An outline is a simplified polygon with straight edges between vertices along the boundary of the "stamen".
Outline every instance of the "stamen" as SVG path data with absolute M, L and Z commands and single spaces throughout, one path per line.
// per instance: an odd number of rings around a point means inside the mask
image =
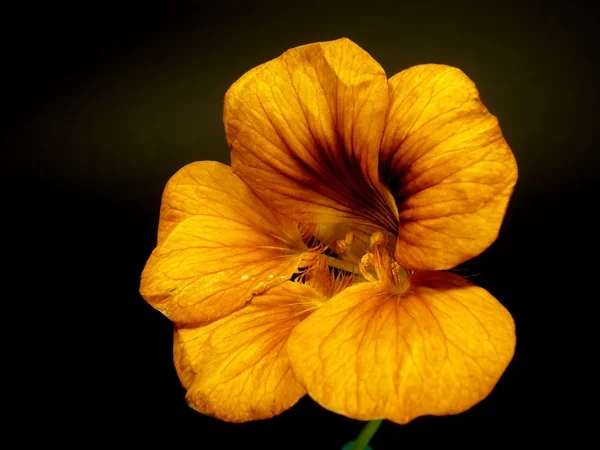
M 327 264 L 329 267 L 339 269 L 350 273 L 357 274 L 361 274 L 359 266 L 351 262 L 338 259 L 334 258 L 330 256 L 327 256 Z
M 345 241 L 348 245 L 352 245 L 354 244 L 355 236 L 353 232 L 351 231 L 346 232 Z
M 403 293 L 407 291 L 409 287 L 409 273 L 393 259 L 390 255 L 387 248 L 387 237 L 382 233 L 378 231 L 371 235 L 369 242 L 369 252 L 362 257 L 359 267 L 361 273 L 367 281 L 376 281 L 386 284 L 388 288 L 397 292 Z
M 371 252 L 378 246 L 386 246 L 387 244 L 387 236 L 380 231 L 377 231 L 371 235 L 369 241 L 369 251 Z
M 335 251 L 338 256 L 342 257 L 346 261 L 351 261 L 353 265 L 358 265 L 359 259 L 357 252 L 359 249 L 354 246 L 355 238 L 355 234 L 351 231 L 347 232 L 344 240 L 337 240 L 335 244 Z
M 340 250 L 335 252 L 341 256 L 351 252 L 350 251 L 350 250 L 354 242 L 354 233 L 350 231 L 346 235 L 344 240 L 338 240 L 336 243 L 336 250 Z
M 367 281 L 379 281 L 372 274 L 368 269 L 372 267 L 373 267 L 372 261 L 370 252 L 362 256 L 360 263 L 359 268 L 362 275 Z
M 340 240 L 339 239 L 336 243 L 335 253 L 340 256 L 345 256 L 347 253 L 349 245 L 344 241 Z

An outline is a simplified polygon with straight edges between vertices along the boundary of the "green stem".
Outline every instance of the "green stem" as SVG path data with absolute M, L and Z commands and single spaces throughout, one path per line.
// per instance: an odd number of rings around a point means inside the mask
M 361 431 L 358 437 L 351 448 L 351 450 L 364 450 L 369 443 L 371 439 L 377 431 L 381 424 L 383 420 L 374 420 L 367 423 Z

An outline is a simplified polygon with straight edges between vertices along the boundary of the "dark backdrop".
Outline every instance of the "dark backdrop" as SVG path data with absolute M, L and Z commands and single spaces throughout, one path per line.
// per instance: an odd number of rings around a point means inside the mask
M 172 323 L 145 303 L 137 292 L 141 270 L 154 246 L 161 192 L 168 178 L 184 165 L 197 159 L 230 162 L 221 117 L 224 91 L 244 72 L 296 45 L 347 36 L 368 51 L 390 75 L 415 64 L 433 62 L 458 66 L 477 83 L 485 105 L 497 116 L 518 161 L 521 175 L 498 241 L 486 252 L 463 267 L 510 310 L 517 324 L 518 342 L 514 360 L 490 397 L 459 417 L 421 418 L 404 427 L 385 422 L 373 441 L 376 450 L 421 446 L 437 441 L 486 444 L 501 437 L 529 436 L 540 440 L 565 430 L 578 414 L 564 405 L 566 377 L 580 371 L 565 339 L 566 329 L 573 326 L 572 311 L 558 293 L 573 280 L 577 264 L 566 256 L 576 237 L 586 233 L 583 211 L 590 208 L 596 157 L 592 142 L 596 100 L 595 13 L 582 3 L 532 2 L 518 6 L 506 2 L 418 1 L 307 2 L 181 3 L 176 7 L 95 3 L 77 6 L 39 6 L 6 11 L 3 33 L 5 96 L 3 144 L 3 181 L 8 183 L 4 221 L 25 232 L 25 244 L 6 234 L 7 247 L 18 249 L 11 268 L 24 279 L 7 283 L 17 291 L 15 303 L 26 308 L 25 320 L 17 320 L 18 336 L 34 343 L 16 351 L 33 365 L 20 398 L 20 416 L 32 416 L 48 426 L 47 441 L 66 442 L 80 432 L 79 445 L 105 438 L 112 442 L 170 442 L 169 449 L 184 443 L 191 448 L 295 448 L 338 449 L 360 431 L 361 423 L 325 411 L 307 398 L 276 419 L 240 425 L 225 424 L 188 409 L 171 360 Z M 28 325 L 32 316 L 43 319 L 41 329 Z

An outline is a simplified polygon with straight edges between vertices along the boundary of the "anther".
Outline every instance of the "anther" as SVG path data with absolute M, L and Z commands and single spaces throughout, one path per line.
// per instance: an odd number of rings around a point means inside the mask
M 346 241 L 338 240 L 336 243 L 335 250 L 336 254 L 340 256 L 344 256 L 347 252 L 349 245 Z
M 371 252 L 378 246 L 385 246 L 387 243 L 387 238 L 385 234 L 380 231 L 377 231 L 370 236 L 369 245 L 369 251 Z
M 369 251 L 361 258 L 360 265 L 360 272 L 367 281 L 377 281 L 388 286 L 388 288 L 401 293 L 405 292 L 408 287 L 408 275 L 406 270 L 397 263 L 387 250 L 387 237 L 384 233 L 377 231 L 370 236 L 369 243 Z
M 345 240 L 343 240 L 347 243 L 345 244 L 352 245 L 354 242 L 355 237 L 353 232 L 351 231 L 350 231 L 346 233 Z

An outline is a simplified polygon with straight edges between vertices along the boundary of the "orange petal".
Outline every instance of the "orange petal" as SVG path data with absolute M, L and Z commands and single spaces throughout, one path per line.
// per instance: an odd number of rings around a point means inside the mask
M 392 293 L 376 282 L 362 283 L 346 289 L 320 308 L 294 329 L 287 348 L 294 373 L 313 399 L 329 410 L 360 420 L 388 419 L 402 425 L 419 416 L 456 414 L 465 411 L 483 399 L 490 393 L 512 358 L 515 345 L 514 323 L 508 311 L 486 291 L 453 274 L 425 272 L 413 275 L 411 289 L 402 295 Z
M 180 328 L 176 330 L 174 346 L 175 365 L 182 384 L 188 391 L 186 397 L 191 407 L 202 413 L 233 422 L 242 422 L 273 417 L 294 405 L 306 393 L 291 371 L 285 347 L 289 335 L 295 326 L 324 300 L 316 291 L 305 285 L 298 283 L 286 282 L 253 299 L 250 305 L 224 318 L 205 326 L 194 328 Z
M 280 57 L 251 70 L 232 85 L 225 97 L 224 120 L 228 142 L 232 150 L 231 157 L 233 170 L 268 203 L 287 215 L 301 222 L 334 223 L 353 221 L 378 225 L 395 233 L 397 228 L 397 213 L 393 197 L 378 178 L 378 154 L 388 102 L 388 87 L 385 72 L 372 57 L 347 38 L 334 41 L 311 44 L 289 50 Z
M 190 164 L 179 171 L 167 185 L 163 198 L 159 229 L 159 243 L 147 262 L 142 275 L 140 292 L 147 301 L 175 322 L 188 324 L 216 320 L 244 306 L 255 293 L 259 293 L 269 286 L 288 280 L 297 269 L 303 254 L 307 249 L 303 243 L 297 224 L 267 208 L 238 177 L 232 173 L 229 167 L 219 163 L 206 161 Z
M 381 163 L 382 175 L 397 199 L 400 221 L 396 258 L 401 265 L 411 269 L 448 269 L 477 255 L 487 248 L 496 238 L 517 178 L 517 166 L 513 155 L 503 136 L 496 119 L 481 102 L 475 84 L 457 68 L 431 64 L 417 66 L 401 72 L 389 80 L 391 98 L 381 150 Z

